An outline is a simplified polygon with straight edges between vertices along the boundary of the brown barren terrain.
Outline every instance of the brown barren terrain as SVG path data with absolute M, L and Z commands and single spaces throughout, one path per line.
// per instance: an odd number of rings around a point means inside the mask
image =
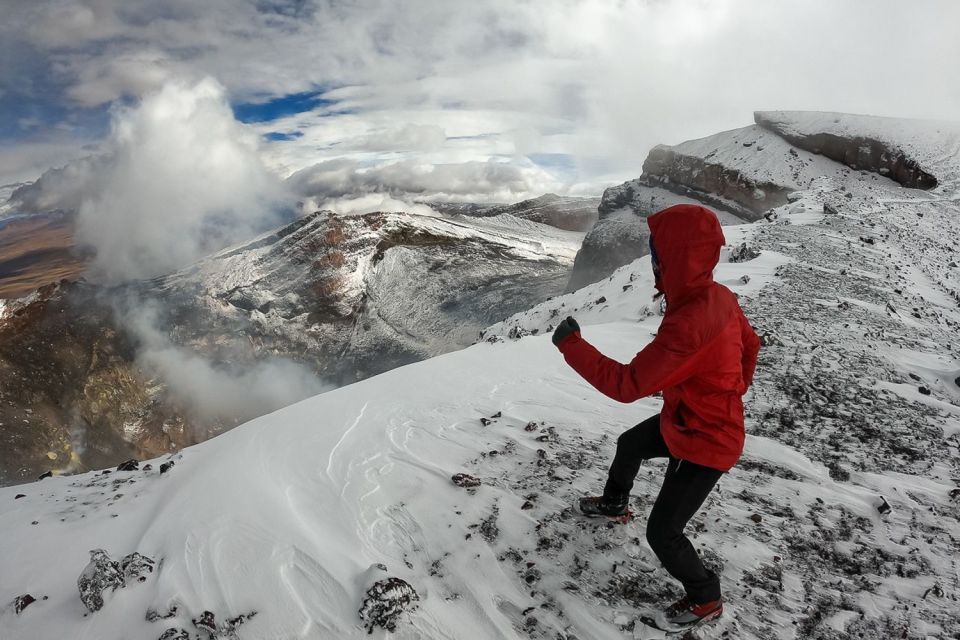
M 57 216 L 34 216 L 6 221 L 0 221 L 0 299 L 22 297 L 42 286 L 63 280 L 77 280 L 85 267 L 85 257 L 74 247 L 74 233 L 72 219 L 58 214 Z

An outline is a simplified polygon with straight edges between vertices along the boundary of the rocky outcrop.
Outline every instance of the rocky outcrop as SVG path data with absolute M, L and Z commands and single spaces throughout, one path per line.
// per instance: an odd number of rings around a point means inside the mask
M 754 112 L 754 119 L 757 124 L 775 133 L 796 146 L 811 153 L 822 155 L 857 170 L 865 170 L 883 175 L 906 187 L 927 190 L 937 187 L 938 181 L 936 177 L 921 167 L 920 162 L 895 143 L 858 131 L 855 120 L 875 119 L 844 114 L 814 114 L 790 112 Z M 816 115 L 823 117 L 810 117 Z
M 420 598 L 414 588 L 403 579 L 396 577 L 389 577 L 373 584 L 366 592 L 366 596 L 359 611 L 359 615 L 371 635 L 376 627 L 392 632 L 396 631 L 397 624 L 405 614 L 416 609 Z
M 670 206 L 683 203 L 698 204 L 702 202 L 657 186 L 649 186 L 644 177 L 608 188 L 604 192 L 598 209 L 600 218 L 587 234 L 576 257 L 573 269 L 566 291 L 573 291 L 604 278 L 620 267 L 649 253 L 649 229 L 645 221 L 648 216 Z M 733 216 L 720 210 L 723 220 L 734 220 Z
M 644 218 L 627 210 L 622 209 L 617 212 L 600 219 L 584 239 L 582 246 L 576 257 L 566 291 L 573 291 L 604 278 L 620 267 L 649 253 L 649 231 Z
M 772 182 L 753 179 L 734 167 L 711 162 L 709 158 L 683 153 L 673 148 L 659 144 L 651 150 L 643 165 L 644 179 L 648 184 L 654 184 L 684 196 L 694 198 L 709 206 L 729 211 L 747 221 L 759 220 L 768 210 L 786 203 L 791 188 Z

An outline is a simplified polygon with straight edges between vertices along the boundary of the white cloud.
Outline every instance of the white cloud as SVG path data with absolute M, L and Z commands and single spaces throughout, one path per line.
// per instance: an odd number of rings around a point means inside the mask
M 433 216 L 440 216 L 438 212 L 426 204 L 399 200 L 384 194 L 371 193 L 353 197 L 324 199 L 309 198 L 302 204 L 305 212 L 321 210 L 329 210 L 341 215 L 357 215 L 375 212 L 404 212 L 418 215 Z
M 508 162 L 486 161 L 471 161 L 454 164 L 430 164 L 409 160 L 366 166 L 355 160 L 343 158 L 318 163 L 295 173 L 286 181 L 290 188 L 302 197 L 319 201 L 372 193 L 380 193 L 404 200 L 443 201 L 457 200 L 476 201 L 513 201 L 559 189 L 562 185 L 549 173 L 531 164 L 524 165 Z
M 195 84 L 169 83 L 133 108 L 116 110 L 111 136 L 101 156 L 67 169 L 75 173 L 62 180 L 78 198 L 77 240 L 97 251 L 88 273 L 97 280 L 116 281 L 154 276 L 174 270 L 221 246 L 245 238 L 263 227 L 279 223 L 278 207 L 282 194 L 278 180 L 264 168 L 257 155 L 256 138 L 235 121 L 220 85 L 208 78 Z
M 453 164 L 521 154 L 567 154 L 577 159 L 572 179 L 583 186 L 637 175 L 648 148 L 747 124 L 754 109 L 821 109 L 899 116 L 960 119 L 960 84 L 952 81 L 960 50 L 960 3 L 945 0 L 905 3 L 894 0 L 637 0 L 479 1 L 462 3 L 417 0 L 336 2 L 323 0 L 258 3 L 227 0 L 151 2 L 147 0 L 75 0 L 68 4 L 40 1 L 16 6 L 8 23 L 22 30 L 53 63 L 53 76 L 68 85 L 68 96 L 88 106 L 144 91 L 171 77 L 215 76 L 239 100 L 333 87 L 326 97 L 338 100 L 337 110 L 292 116 L 263 129 L 303 133 L 302 137 L 265 146 L 268 165 L 285 175 L 319 162 L 344 156 L 360 162 L 411 159 L 427 164 Z
M 305 366 L 284 358 L 274 358 L 243 363 L 233 369 L 217 365 L 200 354 L 175 344 L 158 327 L 158 312 L 154 303 L 135 300 L 127 300 L 116 308 L 117 319 L 139 342 L 136 356 L 137 364 L 153 375 L 159 376 L 167 385 L 167 390 L 196 416 L 205 419 L 249 417 L 261 415 L 330 389 L 330 385 L 325 384 Z

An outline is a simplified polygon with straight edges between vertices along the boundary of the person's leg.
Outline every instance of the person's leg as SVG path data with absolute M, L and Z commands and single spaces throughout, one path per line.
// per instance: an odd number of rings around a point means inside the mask
M 668 572 L 683 584 L 688 597 L 697 605 L 720 599 L 720 585 L 718 576 L 705 568 L 696 550 L 683 532 L 685 526 L 702 505 L 716 483 L 722 475 L 721 471 L 689 462 L 671 458 L 660 492 L 651 511 L 647 525 L 647 541 Z
M 604 498 L 626 501 L 643 460 L 669 456 L 669 451 L 660 431 L 660 416 L 657 414 L 623 433 L 618 439 L 616 453 L 610 468 L 604 491 Z

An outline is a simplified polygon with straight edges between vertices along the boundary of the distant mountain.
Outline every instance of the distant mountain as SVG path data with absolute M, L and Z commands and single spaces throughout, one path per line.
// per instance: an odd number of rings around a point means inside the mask
M 539 197 L 508 205 L 498 204 L 458 203 L 431 203 L 431 207 L 445 214 L 457 214 L 478 217 L 488 217 L 506 214 L 566 230 L 585 232 L 595 223 L 598 217 L 597 208 L 601 199 L 593 197 L 559 196 L 555 194 L 546 194 Z
M 202 416 L 170 390 L 168 383 L 141 356 L 145 348 L 154 348 L 157 357 L 195 354 L 221 371 L 240 371 L 268 358 L 286 358 L 313 372 L 328 386 L 339 386 L 406 364 L 471 344 L 482 328 L 562 291 L 582 235 L 507 215 L 445 218 L 386 213 L 341 217 L 321 211 L 246 243 L 223 251 L 181 271 L 160 278 L 107 289 L 83 281 L 47 286 L 24 299 L 7 302 L 0 314 L 0 483 L 23 481 L 47 469 L 80 469 L 118 463 L 123 457 L 156 455 L 197 442 L 277 406 L 248 407 Z M 155 334 L 170 340 L 158 346 L 149 344 Z

